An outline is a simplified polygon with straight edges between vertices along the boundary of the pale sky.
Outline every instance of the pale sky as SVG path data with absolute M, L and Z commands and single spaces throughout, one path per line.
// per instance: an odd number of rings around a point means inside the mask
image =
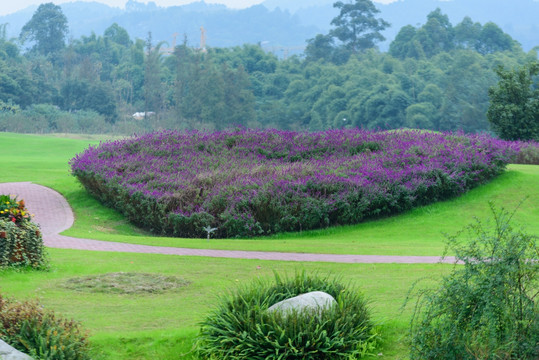
M 72 2 L 75 0 L 0 0 L 0 15 L 4 15 L 12 13 L 25 8 L 31 5 L 38 5 L 42 3 L 47 3 L 52 2 L 58 5 L 63 3 Z M 205 0 L 206 3 L 217 3 L 224 4 L 231 8 L 244 8 L 261 3 L 265 0 Z M 184 5 L 198 0 L 152 0 L 159 6 L 164 7 L 176 5 Z M 115 7 L 124 8 L 125 4 L 128 0 L 93 0 L 93 1 L 106 4 Z M 375 2 L 384 3 L 389 3 L 397 0 L 374 0 Z M 148 3 L 150 0 L 136 0 L 139 2 Z

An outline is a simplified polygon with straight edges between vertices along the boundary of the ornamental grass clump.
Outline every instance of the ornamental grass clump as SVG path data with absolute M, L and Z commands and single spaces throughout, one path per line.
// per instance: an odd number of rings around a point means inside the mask
M 44 246 L 41 232 L 38 226 L 32 222 L 29 212 L 26 208 L 23 200 L 18 201 L 16 198 L 8 195 L 0 195 L 0 267 L 13 266 L 27 266 L 35 268 L 40 268 L 46 266 L 46 260 Z
M 352 286 L 343 284 L 335 277 L 328 276 L 324 277 L 312 276 L 301 273 L 292 278 L 281 278 L 276 274 L 274 282 L 259 280 L 222 297 L 216 309 L 202 322 L 196 350 L 201 359 L 243 360 L 302 359 L 347 359 L 359 358 L 374 351 L 378 337 L 363 295 Z M 269 312 L 267 308 L 276 303 L 311 291 L 322 291 L 336 298 L 336 304 L 319 312 L 304 311 Z
M 72 320 L 65 319 L 51 311 L 47 311 L 35 301 L 29 301 L 21 302 L 5 298 L 0 295 L 0 338 L 7 343 L 18 350 L 29 355 L 35 359 L 44 360 L 90 360 L 88 334 L 84 331 L 79 323 Z
M 487 228 L 478 220 L 466 228 L 464 232 L 448 238 L 449 247 L 463 265 L 456 265 L 452 273 L 441 281 L 439 288 L 422 292 L 417 302 L 411 328 L 411 359 L 423 360 L 458 359 L 466 360 L 479 359 L 491 360 L 506 359 L 532 360 L 539 359 L 539 303 L 537 297 L 539 290 L 539 249 L 537 245 L 537 237 L 514 229 L 510 222 L 513 214 L 503 209 L 497 211 L 491 203 L 491 209 L 494 216 L 494 225 L 491 229 Z M 469 234 L 467 241 L 462 241 L 460 235 Z
M 88 149 L 71 160 L 72 173 L 88 191 L 103 202 L 119 210 L 133 223 L 160 234 L 185 237 L 206 237 L 205 228 L 216 228 L 214 237 L 247 237 L 357 223 L 367 218 L 391 215 L 428 203 L 456 196 L 499 175 L 519 150 L 519 144 L 494 139 L 484 135 L 445 134 L 414 131 L 376 132 L 361 130 L 332 130 L 314 133 L 302 133 L 272 130 L 240 130 L 213 133 L 165 131 L 102 144 Z

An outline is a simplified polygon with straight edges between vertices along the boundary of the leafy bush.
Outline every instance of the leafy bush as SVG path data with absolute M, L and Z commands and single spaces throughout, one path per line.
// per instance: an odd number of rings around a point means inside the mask
M 112 132 L 113 128 L 110 124 L 106 122 L 104 116 L 93 111 L 88 110 L 84 110 L 73 112 L 62 111 L 53 105 L 43 104 L 35 104 L 26 109 L 15 112 L 0 112 L 0 131 L 4 131 L 24 133 L 82 133 L 91 134 Z
M 257 360 L 286 359 L 349 359 L 362 356 L 374 350 L 377 337 L 364 296 L 352 287 L 343 285 L 337 278 L 312 276 L 301 273 L 292 278 L 280 278 L 276 273 L 274 284 L 260 279 L 248 286 L 242 287 L 235 292 L 222 297 L 217 309 L 212 312 L 202 324 L 197 346 L 198 354 L 205 359 L 244 359 Z M 313 291 L 323 291 L 336 298 L 337 304 L 316 314 L 309 312 L 267 312 L 270 306 L 283 300 Z
M 15 348 L 40 360 L 83 360 L 90 359 L 88 354 L 89 346 L 87 335 L 82 329 L 79 323 L 59 317 L 51 311 L 47 311 L 35 301 L 19 302 L 4 298 L 0 294 L 0 338 Z
M 37 225 L 31 221 L 31 217 L 26 208 L 23 200 L 17 201 L 18 200 L 7 195 L 0 195 L 0 267 L 7 266 L 30 266 L 36 268 L 42 267 L 46 265 L 45 253 L 41 231 Z
M 20 333 L 22 325 L 26 320 L 35 319 L 41 319 L 43 315 L 43 308 L 35 301 L 18 302 L 4 298 L 0 293 L 0 337 L 6 342 L 10 344 L 16 343 Z
M 526 164 L 539 165 L 539 143 L 533 142 L 529 142 L 522 145 L 520 150 L 516 156 L 513 162 L 517 164 Z
M 457 261 L 464 263 L 463 267 L 457 265 L 451 274 L 443 279 L 438 289 L 424 292 L 418 301 L 412 324 L 411 359 L 521 359 L 539 359 L 539 312 L 537 298 L 539 286 L 539 250 L 537 246 L 537 237 L 516 230 L 509 224 L 513 214 L 503 209 L 497 210 L 490 204 L 496 225 L 489 232 L 479 220 L 465 228 L 470 237 L 466 243 L 460 240 L 462 233 L 447 238 L 449 248 L 455 252 Z
M 366 218 L 389 215 L 407 210 L 413 207 L 455 196 L 498 175 L 519 149 L 519 144 L 498 140 L 485 136 L 430 133 L 414 131 L 372 132 L 355 129 L 308 133 L 277 131 L 241 130 L 211 133 L 195 132 L 160 132 L 91 147 L 71 160 L 72 172 L 89 192 L 106 204 L 120 210 L 133 223 L 157 233 L 187 237 L 205 237 L 205 226 L 216 228 L 215 237 L 257 236 L 286 231 L 298 231 L 359 222 Z

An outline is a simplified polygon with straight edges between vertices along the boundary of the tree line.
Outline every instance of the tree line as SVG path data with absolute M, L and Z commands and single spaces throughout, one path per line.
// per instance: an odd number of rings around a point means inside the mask
M 0 26 L 0 131 L 43 132 L 105 132 L 128 133 L 149 131 L 164 128 L 217 130 L 237 126 L 299 130 L 318 130 L 353 127 L 373 129 L 417 128 L 444 131 L 482 132 L 496 130 L 487 119 L 490 88 L 496 85 L 504 69 L 511 69 L 537 62 L 537 51 L 524 52 L 518 43 L 493 23 L 480 24 L 467 17 L 454 27 L 439 8 L 430 13 L 422 26 L 404 26 L 390 45 L 388 52 L 380 52 L 375 45 L 384 39 L 380 32 L 391 25 L 376 16 L 378 12 L 370 0 L 356 0 L 346 3 L 339 1 L 334 6 L 341 12 L 332 22 L 332 31 L 308 40 L 305 55 L 281 59 L 264 51 L 259 45 L 247 44 L 240 47 L 199 49 L 188 46 L 186 41 L 172 49 L 164 42 L 154 43 L 150 32 L 146 39 L 132 39 L 125 29 L 114 23 L 100 35 L 95 34 L 67 40 L 67 20 L 59 7 L 51 3 L 41 5 L 23 28 L 18 39 L 6 39 L 6 24 Z M 143 120 L 132 119 L 135 112 L 147 114 Z

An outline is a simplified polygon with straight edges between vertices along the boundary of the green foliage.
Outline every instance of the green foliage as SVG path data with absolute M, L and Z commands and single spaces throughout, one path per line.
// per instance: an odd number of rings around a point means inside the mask
M 539 141 L 539 89 L 534 81 L 534 76 L 539 75 L 539 62 L 535 61 L 513 70 L 507 70 L 500 66 L 495 70 L 500 80 L 497 85 L 489 89 L 490 102 L 490 106 L 487 113 L 487 118 L 492 125 L 495 131 L 501 138 L 511 140 L 532 140 Z
M 443 279 L 438 289 L 424 292 L 417 302 L 411 329 L 411 359 L 537 359 L 539 355 L 539 312 L 537 298 L 539 283 L 539 250 L 537 246 L 537 237 L 512 228 L 511 221 L 514 214 L 504 209 L 497 210 L 491 202 L 491 209 L 494 219 L 494 227 L 488 230 L 478 219 L 456 235 L 448 237 L 448 248 L 456 254 L 456 258 L 463 266 L 457 265 L 451 274 Z M 461 241 L 462 236 L 467 233 L 468 237 L 467 241 Z
M 308 40 L 304 59 L 295 56 L 280 60 L 257 45 L 228 48 L 209 48 L 203 53 L 187 45 L 187 40 L 173 49 L 165 43 L 153 44 L 149 41 L 131 39 L 126 30 L 114 23 L 101 35 L 93 34 L 72 40 L 68 47 L 44 40 L 42 44 L 54 46 L 56 50 L 36 48 L 42 43 L 35 39 L 36 51 L 23 52 L 20 44 L 1 36 L 6 27 L 0 29 L 0 118 L 0 131 L 48 133 L 52 132 L 133 134 L 162 129 L 189 129 L 222 130 L 239 125 L 251 128 L 274 128 L 298 131 L 358 127 L 370 129 L 421 128 L 442 131 L 486 132 L 491 130 L 485 114 L 489 105 L 488 88 L 497 83 L 493 68 L 500 64 L 511 67 L 536 59 L 533 51 L 525 55 L 518 44 L 493 23 L 480 24 L 466 18 L 454 27 L 439 9 L 429 13 L 424 26 L 404 26 L 391 44 L 388 54 L 375 49 L 387 22 L 377 17 L 378 11 L 370 0 L 336 2 L 339 13 L 330 32 Z M 52 12 L 38 11 L 44 22 L 30 22 L 26 25 L 45 33 L 47 26 L 54 27 L 63 21 L 49 18 L 60 9 L 51 4 L 44 4 Z M 28 111 L 43 106 L 57 105 L 64 113 L 48 109 L 51 116 L 20 116 L 17 111 Z M 157 115 L 142 120 L 133 120 L 132 113 L 152 111 Z M 77 118 L 82 110 L 89 125 L 82 125 Z M 85 116 L 94 111 L 100 116 Z
M 417 29 L 410 25 L 401 28 L 394 41 L 390 44 L 389 53 L 393 56 L 400 59 L 413 58 L 420 59 L 425 57 L 430 58 L 438 54 L 456 49 L 467 49 L 476 51 L 483 55 L 512 50 L 516 43 L 513 39 L 494 23 L 490 22 L 483 25 L 473 22 L 471 18 L 465 17 L 462 22 L 453 27 L 447 15 L 442 14 L 439 8 L 428 14 L 426 23 Z
M 116 110 L 116 103 L 111 85 L 104 82 L 91 83 L 87 81 L 73 78 L 74 79 L 67 79 L 60 90 L 61 100 L 59 105 L 65 110 L 70 111 L 90 110 L 104 116 L 108 123 L 113 123 L 116 119 L 117 115 Z
M 522 148 L 517 155 L 513 163 L 518 164 L 528 164 L 539 165 L 539 144 L 535 143 L 531 143 Z
M 87 360 L 91 359 L 88 353 L 89 345 L 86 339 L 87 336 L 75 321 L 58 318 L 52 313 L 47 313 L 40 319 L 33 318 L 24 321 L 21 327 L 20 336 L 17 341 L 24 346 L 26 352 L 35 359 L 44 360 Z
M 255 99 L 252 92 L 248 72 L 252 72 L 256 74 L 271 74 L 275 66 L 275 60 L 273 56 L 262 56 L 263 52 L 259 49 L 255 50 L 253 47 L 235 48 L 230 51 L 223 49 L 209 50 L 208 54 L 198 54 L 184 45 L 176 48 L 175 55 L 176 64 L 174 70 L 176 74 L 175 98 L 176 112 L 179 118 L 191 128 L 207 128 L 209 124 L 215 129 L 224 129 L 239 125 L 245 126 L 255 119 Z M 260 91 L 265 93 L 280 91 L 264 89 Z
M 330 35 L 338 39 L 350 50 L 355 53 L 366 49 L 373 48 L 376 43 L 386 39 L 379 33 L 391 25 L 384 20 L 375 18 L 375 15 L 380 12 L 370 0 L 356 0 L 350 3 L 345 3 L 341 1 L 336 2 L 333 6 L 339 10 L 339 15 L 333 19 L 331 23 L 335 28 L 331 30 Z
M 5 103 L 1 100 L 0 101 L 0 113 L 10 113 L 14 114 L 19 112 L 20 111 L 20 107 L 17 105 L 12 104 L 11 102 Z
M 24 205 L 24 201 L 18 201 L 10 196 L 6 195 L 0 195 L 0 267 L 11 266 L 29 266 L 35 268 L 39 268 L 45 266 L 47 262 L 45 257 L 45 253 L 42 236 L 38 226 L 30 221 L 30 215 Z
M 16 132 L 23 133 L 70 133 L 95 134 L 111 132 L 112 128 L 105 117 L 93 111 L 87 111 L 85 110 L 72 112 L 62 111 L 52 105 L 42 104 L 37 104 L 16 113 L 0 113 L 0 131 Z
M 160 69 L 162 62 L 160 51 L 160 49 L 163 43 L 158 43 L 155 47 L 152 41 L 152 36 L 150 31 L 146 40 L 146 51 L 144 77 L 144 97 L 145 101 L 144 110 L 146 113 L 151 112 L 159 113 L 163 109 L 164 101 L 163 85 L 160 78 Z
M 65 45 L 64 41 L 68 31 L 68 22 L 60 7 L 51 3 L 46 3 L 40 5 L 32 17 L 30 21 L 25 24 L 21 31 L 20 38 L 23 43 L 27 40 L 35 41 L 34 50 L 43 55 L 54 54 L 61 50 Z
M 351 286 L 342 284 L 340 278 L 329 276 L 311 276 L 303 272 L 297 274 L 292 278 L 282 278 L 276 273 L 274 282 L 258 280 L 231 293 L 222 297 L 218 306 L 202 323 L 196 350 L 203 359 L 322 359 L 345 359 L 358 358 L 374 351 L 378 336 L 371 319 L 366 301 L 361 293 Z M 285 314 L 278 311 L 269 313 L 267 309 L 274 303 L 312 291 L 323 291 L 336 298 L 337 304 L 317 314 L 296 311 Z
M 89 344 L 86 333 L 77 322 L 59 317 L 52 312 L 44 310 L 42 306 L 34 301 L 18 302 L 4 298 L 0 294 L 0 337 L 10 345 L 38 360 L 89 360 Z
M 341 65 L 347 62 L 350 56 L 375 47 L 378 42 L 386 40 L 380 33 L 391 25 L 384 20 L 374 17 L 380 12 L 375 6 L 371 0 L 355 0 L 347 3 L 341 1 L 337 1 L 332 5 L 339 10 L 339 15 L 334 18 L 330 23 L 335 27 L 326 35 L 318 34 L 315 38 L 307 40 L 307 46 L 305 52 L 307 61 L 315 61 L 320 60 L 329 61 Z
M 127 47 L 133 44 L 127 31 L 116 23 L 115 22 L 104 31 L 104 38 L 109 39 L 117 44 Z
M 334 39 L 329 35 L 325 35 L 319 34 L 314 38 L 307 40 L 307 46 L 305 51 L 306 59 L 309 61 L 314 61 L 321 60 L 328 61 L 340 64 L 340 62 L 336 61 L 338 59 L 334 59 L 332 55 L 335 50 L 334 47 Z M 346 61 L 348 58 L 346 56 Z
M 41 319 L 43 315 L 43 308 L 35 301 L 31 301 L 19 302 L 5 298 L 0 293 L 0 337 L 7 343 L 12 344 L 16 342 L 20 333 L 22 325 L 24 322 L 30 319 Z

